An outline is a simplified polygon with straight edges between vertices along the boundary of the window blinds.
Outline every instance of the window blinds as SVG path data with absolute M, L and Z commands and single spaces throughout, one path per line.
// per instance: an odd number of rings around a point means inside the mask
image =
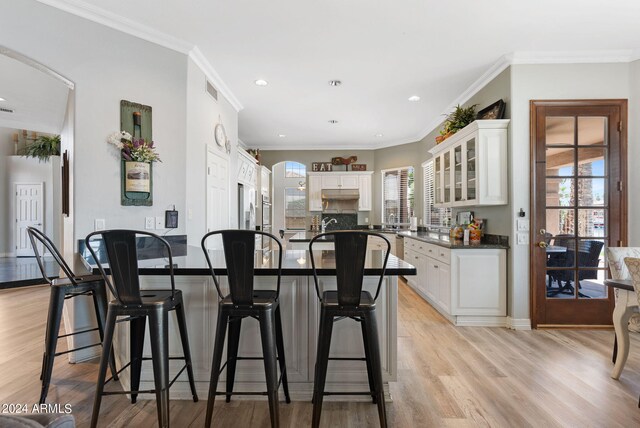
M 384 224 L 401 223 L 408 224 L 410 218 L 414 213 L 414 171 L 413 167 L 407 167 L 405 168 L 386 170 L 382 171 L 383 175 L 383 216 L 382 220 Z
M 451 216 L 451 208 L 435 208 L 435 182 L 434 177 L 435 171 L 433 159 L 424 164 L 423 168 L 424 186 L 424 225 L 430 225 L 443 226 L 447 225 Z

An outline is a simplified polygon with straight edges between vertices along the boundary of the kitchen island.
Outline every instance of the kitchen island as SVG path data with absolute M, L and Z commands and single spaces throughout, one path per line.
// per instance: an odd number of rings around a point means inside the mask
M 287 250 L 283 255 L 280 301 L 283 320 L 283 331 L 290 393 L 293 400 L 310 400 L 312 394 L 319 315 L 319 304 L 314 285 L 308 251 Z M 207 396 L 217 315 L 217 294 L 201 249 L 197 247 L 187 247 L 185 255 L 173 258 L 176 287 L 183 292 L 197 391 L 202 396 Z M 390 255 L 377 306 L 381 357 L 385 393 L 388 399 L 388 382 L 397 380 L 397 275 L 416 275 L 416 267 Z M 327 378 L 327 391 L 362 391 L 368 388 L 366 365 L 360 361 L 332 361 Z M 360 357 L 364 355 L 360 324 L 345 319 L 333 334 L 331 357 Z M 263 361 L 247 360 L 238 364 L 235 390 L 240 391 L 265 391 Z M 142 288 L 168 288 L 168 259 L 155 257 L 139 261 Z M 275 289 L 278 253 L 257 251 L 255 262 L 255 289 Z M 239 356 L 262 357 L 262 352 L 257 321 L 243 322 Z M 334 251 L 319 251 L 315 256 L 322 289 L 336 289 Z M 366 256 L 364 288 L 374 293 L 384 258 L 383 251 L 370 251 Z M 114 345 L 119 368 L 128 361 L 129 333 L 126 323 L 118 324 Z M 221 276 L 221 286 L 226 287 L 226 269 L 222 251 L 210 249 L 210 256 L 216 272 Z M 190 399 L 191 395 L 185 373 L 172 385 L 171 398 Z M 169 346 L 171 356 L 181 356 L 181 347 L 173 315 L 170 319 L 170 333 Z M 143 365 L 141 389 L 153 389 L 153 375 L 151 365 Z M 124 389 L 129 387 L 129 373 L 125 369 L 120 378 Z M 176 373 L 181 365 L 180 361 L 170 361 L 170 373 Z M 144 354 L 149 357 L 150 351 L 147 337 Z M 353 400 L 363 400 L 367 398 L 354 396 Z M 153 399 L 153 394 L 139 397 Z

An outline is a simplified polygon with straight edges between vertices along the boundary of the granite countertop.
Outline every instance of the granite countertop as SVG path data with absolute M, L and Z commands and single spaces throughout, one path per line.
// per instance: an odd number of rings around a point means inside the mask
M 210 275 L 202 249 L 195 246 L 186 246 L 185 254 L 173 257 L 174 275 Z M 313 275 L 312 267 L 308 251 L 304 250 L 288 250 L 283 253 L 282 270 L 282 275 L 291 275 L 306 276 Z M 147 253 L 144 260 L 141 256 L 138 264 L 140 275 L 169 275 L 168 259 L 160 254 L 154 254 Z M 261 276 L 277 274 L 278 257 L 279 253 L 275 251 L 262 252 L 258 250 L 255 257 L 255 275 Z M 336 275 L 334 251 L 320 251 L 315 257 L 317 271 L 319 275 Z M 390 254 L 386 270 L 386 275 L 416 275 L 416 267 Z M 365 264 L 365 275 L 379 275 L 384 257 L 383 250 L 373 250 L 368 252 Z M 99 273 L 89 253 L 83 254 L 77 252 L 74 267 L 76 273 L 91 271 L 95 274 Z M 216 274 L 226 275 L 226 265 L 223 250 L 208 250 Z
M 297 233 L 290 238 L 288 242 L 308 242 L 314 237 L 321 232 L 309 231 L 305 231 Z M 392 229 L 360 229 L 357 231 L 363 231 L 379 233 L 389 233 L 398 234 L 404 230 Z M 334 241 L 330 238 L 328 239 L 321 238 L 317 241 Z M 328 233 L 332 231 L 327 230 Z
M 498 242 L 487 242 L 484 240 L 477 244 L 477 243 L 465 245 L 462 240 L 450 240 L 449 235 L 440 234 L 433 232 L 423 232 L 419 231 L 417 232 L 405 231 L 397 234 L 403 237 L 415 239 L 428 243 L 452 249 L 508 249 L 510 245 Z

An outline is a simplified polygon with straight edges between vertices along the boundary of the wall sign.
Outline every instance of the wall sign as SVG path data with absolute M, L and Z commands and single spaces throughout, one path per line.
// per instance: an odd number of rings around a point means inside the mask
M 325 172 L 332 171 L 333 167 L 332 163 L 330 162 L 313 162 L 312 165 L 312 171 L 315 172 Z

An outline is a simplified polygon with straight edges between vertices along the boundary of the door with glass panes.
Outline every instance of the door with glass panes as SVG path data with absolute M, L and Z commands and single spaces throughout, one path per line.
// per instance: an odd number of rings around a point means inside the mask
M 555 325 L 612 325 L 613 293 L 602 282 L 609 275 L 605 249 L 609 246 L 624 246 L 626 242 L 626 105 L 626 100 L 588 100 L 584 101 L 531 101 L 532 165 L 531 195 L 532 199 L 531 243 L 532 321 L 534 326 Z

